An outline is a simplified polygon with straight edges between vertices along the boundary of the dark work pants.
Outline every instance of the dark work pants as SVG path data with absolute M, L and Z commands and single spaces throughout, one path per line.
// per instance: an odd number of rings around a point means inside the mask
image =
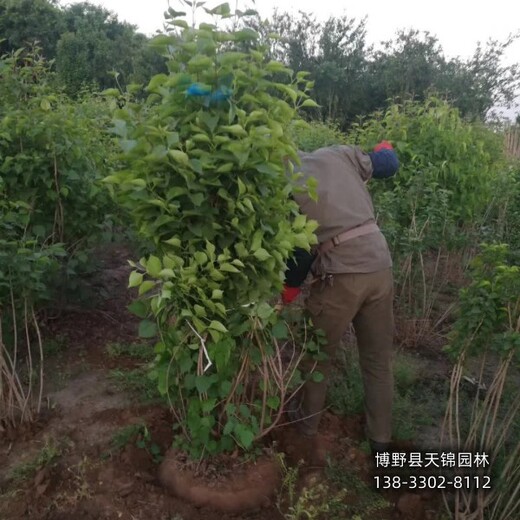
M 311 436 L 317 432 L 322 412 L 325 406 L 327 387 L 335 357 L 342 337 L 351 323 L 353 323 L 357 339 L 363 383 L 367 433 L 370 439 L 383 443 L 390 442 L 392 429 L 393 373 L 392 369 L 394 324 L 393 315 L 393 283 L 392 270 L 388 269 L 380 272 L 335 274 L 330 278 L 313 283 L 306 305 L 315 327 L 324 330 L 327 342 L 322 348 L 327 354 L 327 360 L 318 363 L 316 369 L 325 376 L 324 380 L 318 383 L 311 381 L 306 382 L 302 392 L 302 401 L 298 414 L 302 419 L 301 430 Z

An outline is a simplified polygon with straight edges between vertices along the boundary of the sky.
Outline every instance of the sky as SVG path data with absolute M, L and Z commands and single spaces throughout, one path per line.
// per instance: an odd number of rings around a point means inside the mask
M 301 0 L 297 2 L 285 0 L 238 0 L 239 8 L 253 7 L 263 16 L 269 16 L 275 7 L 282 11 L 295 12 L 299 10 L 315 14 L 318 19 L 345 14 L 360 20 L 367 15 L 367 31 L 368 41 L 375 44 L 393 37 L 398 29 L 411 28 L 428 31 L 437 37 L 446 54 L 451 57 L 457 56 L 468 57 L 472 54 L 478 41 L 485 42 L 490 38 L 504 40 L 512 33 L 520 33 L 520 2 L 513 0 L 495 0 L 486 3 L 468 0 L 436 0 L 432 2 L 422 2 L 418 0 L 361 0 L 357 1 L 325 0 Z M 138 26 L 139 30 L 150 35 L 162 27 L 164 12 L 168 5 L 168 0 L 89 0 L 116 13 L 120 19 Z M 508 54 L 508 60 L 512 62 L 520 62 L 520 42 L 516 42 Z M 217 5 L 224 0 L 208 0 L 206 6 L 211 7 Z M 180 4 L 179 0 L 169 0 L 171 6 L 179 10 Z M 72 3 L 80 0 L 62 0 L 63 4 Z M 236 0 L 231 0 L 230 4 L 233 8 Z
M 484 43 L 491 39 L 505 41 L 509 35 L 520 33 L 520 0 L 494 0 L 490 2 L 479 2 L 475 0 L 437 0 L 430 2 L 422 2 L 418 0 L 359 0 L 355 2 L 351 0 L 300 0 L 296 2 L 288 0 L 238 0 L 238 9 L 254 8 L 264 17 L 268 17 L 276 7 L 281 12 L 296 12 L 300 10 L 313 14 L 319 19 L 343 15 L 360 20 L 367 16 L 367 41 L 377 46 L 382 41 L 392 39 L 398 30 L 411 28 L 423 31 L 428 31 L 437 38 L 447 57 L 470 58 L 479 42 Z M 179 0 L 88 0 L 118 14 L 118 18 L 137 26 L 140 31 L 150 35 L 157 30 L 161 30 L 164 19 L 163 13 L 169 5 L 178 10 L 185 10 Z M 520 38 L 508 50 L 505 60 L 506 64 L 520 63 Z M 206 7 L 213 7 L 226 0 L 207 0 Z M 81 0 L 62 0 L 62 4 L 76 3 Z M 229 0 L 233 9 L 237 0 Z

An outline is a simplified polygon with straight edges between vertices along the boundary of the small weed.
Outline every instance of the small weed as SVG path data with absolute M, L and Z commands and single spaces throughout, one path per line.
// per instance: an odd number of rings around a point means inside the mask
M 135 441 L 135 439 L 142 431 L 146 427 L 142 424 L 132 424 L 124 427 L 120 430 L 114 434 L 111 440 L 111 447 L 113 451 L 120 451 L 126 447 L 130 443 Z
M 162 399 L 157 387 L 156 383 L 149 378 L 147 367 L 141 367 L 133 370 L 126 370 L 116 369 L 111 371 L 110 378 L 119 390 L 128 392 L 134 395 L 142 402 L 148 404 Z
M 68 345 L 65 337 L 60 335 L 54 336 L 56 337 L 46 339 L 43 344 L 43 350 L 46 356 L 52 357 L 57 355 L 65 351 Z
M 313 482 L 307 487 L 298 492 L 297 487 L 301 465 L 290 467 L 286 465 L 284 456 L 279 454 L 279 462 L 282 468 L 284 477 L 282 483 L 277 499 L 277 508 L 283 516 L 285 520 L 316 520 L 331 512 L 331 505 L 337 502 L 341 502 L 345 494 L 343 490 L 338 493 L 332 495 L 327 484 Z
M 88 469 L 92 468 L 96 465 L 85 456 L 78 464 L 66 468 L 68 482 L 71 488 L 68 491 L 57 494 L 53 500 L 53 506 L 55 509 L 59 509 L 76 505 L 79 501 L 91 498 L 92 494 L 88 481 L 87 474 Z
M 13 468 L 9 474 L 8 479 L 12 484 L 16 485 L 33 478 L 37 471 L 53 464 L 61 454 L 61 450 L 56 442 L 53 438 L 46 438 L 44 445 L 36 457 Z
M 146 450 L 150 455 L 155 463 L 157 464 L 161 462 L 163 458 L 160 448 L 156 443 L 152 441 L 151 435 L 145 424 L 132 424 L 126 426 L 117 432 L 111 439 L 111 449 L 103 456 L 108 457 L 123 450 L 128 444 L 135 444 L 138 448 Z
M 343 496 L 347 500 L 332 500 L 330 504 L 330 513 L 334 513 L 333 518 L 373 518 L 376 511 L 390 507 L 390 503 L 385 500 L 380 494 L 374 491 L 353 472 L 350 468 L 335 462 L 330 461 L 326 470 L 326 477 L 337 487 L 345 491 Z
M 145 361 L 152 361 L 155 355 L 152 347 L 150 345 L 139 343 L 130 344 L 114 343 L 109 343 L 106 347 L 107 354 L 111 358 L 115 358 L 125 356 Z

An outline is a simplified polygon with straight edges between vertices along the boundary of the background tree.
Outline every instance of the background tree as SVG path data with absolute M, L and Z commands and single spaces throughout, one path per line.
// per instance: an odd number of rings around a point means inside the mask
M 30 46 L 37 42 L 42 49 L 46 58 L 51 59 L 55 57 L 57 43 L 64 29 L 63 11 L 59 7 L 56 0 L 0 0 L 0 39 L 0 53 L 4 54 L 22 47 Z
M 272 57 L 280 60 L 296 71 L 307 70 L 315 82 L 313 95 L 322 107 L 312 115 L 324 121 L 334 119 L 344 131 L 359 117 L 364 117 L 377 110 L 385 110 L 394 99 L 423 101 L 434 92 L 459 109 L 463 118 L 484 120 L 494 106 L 511 107 L 518 90 L 519 82 L 518 65 L 504 65 L 505 52 L 518 36 L 512 36 L 504 42 L 490 40 L 486 45 L 479 44 L 470 59 L 447 58 L 438 39 L 429 33 L 415 30 L 399 31 L 394 38 L 383 43 L 381 49 L 376 51 L 366 42 L 366 19 L 359 21 L 345 16 L 319 22 L 311 15 L 301 12 L 296 15 L 275 12 L 270 20 L 257 19 L 252 26 L 266 37 L 271 32 L 279 33 L 280 39 L 271 49 Z

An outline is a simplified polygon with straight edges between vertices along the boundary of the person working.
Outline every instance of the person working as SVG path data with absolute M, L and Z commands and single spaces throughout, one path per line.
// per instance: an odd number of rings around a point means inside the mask
M 394 322 L 393 317 L 393 288 L 392 261 L 387 243 L 376 223 L 372 200 L 365 184 L 372 178 L 378 179 L 392 177 L 399 168 L 398 158 L 390 143 L 384 140 L 369 154 L 354 146 L 334 146 L 319 149 L 311 153 L 300 152 L 301 165 L 299 169 L 302 184 L 311 176 L 317 180 L 317 202 L 306 193 L 295 193 L 294 197 L 302 213 L 318 222 L 317 234 L 319 245 L 313 255 L 300 250 L 288 264 L 282 300 L 286 305 L 296 298 L 309 268 L 315 277 L 305 304 L 314 325 L 325 332 L 326 342 L 323 348 L 328 357 L 314 368 L 325 376 L 321 382 L 307 381 L 297 399 L 291 404 L 287 413 L 302 434 L 313 437 L 317 434 L 322 412 L 325 406 L 327 387 L 333 361 L 343 335 L 352 322 L 356 334 L 363 382 L 367 434 L 373 452 L 386 450 L 391 439 L 392 429 L 393 375 L 392 367 Z

